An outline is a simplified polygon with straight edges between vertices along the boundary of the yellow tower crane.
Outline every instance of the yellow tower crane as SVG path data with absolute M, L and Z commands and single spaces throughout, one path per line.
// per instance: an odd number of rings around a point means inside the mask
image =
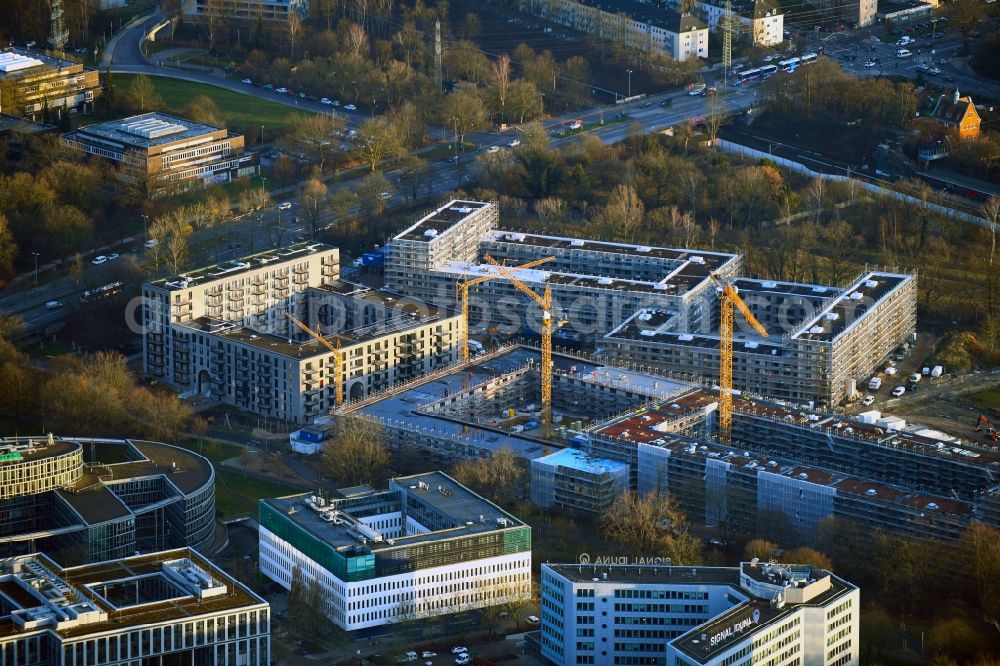
M 343 364 L 339 341 L 335 344 L 330 341 L 290 314 L 286 312 L 285 316 L 300 328 L 329 349 L 333 353 L 334 367 L 335 399 L 335 406 L 340 406 L 343 402 L 343 375 L 342 370 Z
M 546 285 L 543 295 L 540 296 L 515 276 L 507 267 L 500 264 L 487 254 L 485 260 L 497 268 L 502 276 L 510 281 L 517 290 L 526 295 L 538 304 L 542 312 L 541 345 L 541 397 L 543 430 L 547 436 L 552 420 L 552 374 L 553 370 L 552 351 L 553 311 L 551 289 Z
M 461 304 L 461 346 L 462 360 L 466 362 L 469 358 L 468 336 L 469 320 L 469 288 L 503 276 L 491 274 L 469 279 L 462 279 L 458 285 Z M 522 269 L 533 268 L 553 260 L 555 256 L 550 256 L 522 264 L 513 268 Z
M 720 355 L 719 384 L 720 388 L 719 423 L 719 439 L 724 443 L 730 443 L 731 439 L 733 412 L 732 384 L 733 324 L 734 306 L 739 309 L 747 321 L 760 335 L 767 337 L 768 333 L 751 312 L 732 285 L 713 274 L 712 278 L 721 288 L 720 301 Z

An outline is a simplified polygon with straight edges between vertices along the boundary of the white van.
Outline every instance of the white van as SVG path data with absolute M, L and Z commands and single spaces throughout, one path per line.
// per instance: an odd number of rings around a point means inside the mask
M 481 355 L 485 353 L 485 349 L 481 343 L 475 340 L 469 340 L 468 343 L 469 350 L 475 355 Z
M 896 58 L 907 58 L 913 56 L 912 52 L 905 48 L 903 49 L 899 49 L 896 54 Z

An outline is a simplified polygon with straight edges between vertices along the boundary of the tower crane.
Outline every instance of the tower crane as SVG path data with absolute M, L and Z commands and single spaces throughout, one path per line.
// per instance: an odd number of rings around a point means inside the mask
M 548 434 L 552 418 L 552 373 L 553 369 L 552 350 L 553 311 L 551 290 L 547 285 L 541 296 L 526 285 L 514 275 L 509 268 L 500 264 L 490 256 L 486 255 L 485 260 L 498 269 L 501 275 L 510 281 L 516 289 L 530 298 L 541 308 L 542 314 L 541 343 L 542 356 L 541 361 L 541 389 L 542 419 L 544 432 Z
M 334 367 L 335 401 L 335 406 L 340 406 L 343 402 L 343 372 L 342 374 L 343 363 L 339 340 L 336 345 L 290 314 L 286 312 L 285 316 L 297 326 L 329 349 L 333 353 Z
M 469 288 L 503 276 L 495 274 L 491 274 L 478 277 L 462 279 L 458 285 L 461 304 L 461 345 L 462 361 L 469 360 L 468 334 L 469 322 Z M 553 260 L 555 256 L 550 256 L 522 264 L 513 268 L 522 269 L 533 268 Z
M 720 390 L 719 411 L 719 440 L 728 444 L 731 440 L 733 409 L 732 386 L 733 324 L 734 306 L 739 309 L 747 321 L 760 335 L 767 337 L 768 333 L 751 312 L 730 282 L 712 274 L 712 278 L 721 289 L 720 300 L 720 358 L 719 381 Z

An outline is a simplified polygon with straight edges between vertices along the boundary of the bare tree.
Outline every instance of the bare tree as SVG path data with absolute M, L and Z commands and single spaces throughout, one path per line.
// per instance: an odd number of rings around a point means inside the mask
M 335 436 L 324 448 L 324 459 L 326 468 L 331 477 L 338 481 L 358 485 L 372 482 L 390 460 L 382 426 L 376 421 L 365 418 L 352 416 L 337 418 Z
M 313 177 L 306 181 L 299 193 L 299 201 L 305 214 L 310 227 L 310 239 L 315 240 L 321 215 L 328 196 L 328 188 L 319 178 Z
M 996 239 L 998 224 L 1000 224 L 1000 197 L 992 196 L 982 205 L 982 211 L 989 224 L 989 229 L 991 236 L 991 244 L 989 260 L 989 265 L 992 267 L 996 248 Z
M 505 119 L 505 113 L 510 83 L 511 71 L 511 62 L 510 58 L 507 54 L 503 54 L 494 63 L 492 73 L 492 81 L 498 104 L 498 110 L 500 114 L 501 121 Z

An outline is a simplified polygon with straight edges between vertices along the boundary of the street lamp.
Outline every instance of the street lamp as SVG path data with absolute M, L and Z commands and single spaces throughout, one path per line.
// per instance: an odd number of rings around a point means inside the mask
M 630 108 L 631 98 L 632 97 L 631 90 L 631 75 L 633 72 L 633 70 L 629 69 L 627 70 L 628 78 L 628 94 L 627 105 L 627 109 Z
M 34 283 L 36 290 L 38 287 L 38 262 L 39 252 L 32 252 L 34 259 L 35 270 L 34 275 Z
M 140 214 L 143 220 L 144 226 L 144 242 L 149 239 L 148 238 L 148 233 L 147 229 L 148 217 L 146 214 Z
M 262 151 L 263 145 L 264 131 L 264 127 L 263 123 L 260 127 L 260 145 Z

